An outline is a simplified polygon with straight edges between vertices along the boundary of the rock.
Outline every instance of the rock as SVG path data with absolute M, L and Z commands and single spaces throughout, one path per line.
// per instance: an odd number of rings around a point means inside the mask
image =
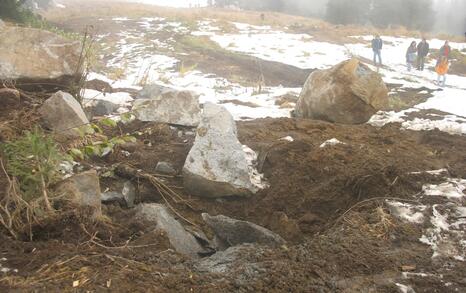
M 176 175 L 177 173 L 177 172 L 170 163 L 164 162 L 158 162 L 156 166 L 155 172 L 160 174 L 171 175 Z
M 101 202 L 105 204 L 117 202 L 120 204 L 124 204 L 125 202 L 125 200 L 123 194 L 118 192 L 112 191 L 108 192 L 106 192 L 101 194 Z
M 358 60 L 354 58 L 343 62 L 329 69 L 314 71 L 309 77 L 305 84 L 295 109 L 295 114 L 297 118 L 304 118 L 317 119 L 336 123 L 353 124 L 360 124 L 365 123 L 378 111 L 384 108 L 388 105 L 388 90 L 380 75 L 369 68 Z
M 51 129 L 62 134 L 70 136 L 78 136 L 79 132 L 75 129 L 89 124 L 89 121 L 77 100 L 67 93 L 59 91 L 46 100 L 39 110 L 40 115 L 41 114 L 46 126 Z
M 196 258 L 199 257 L 199 253 L 203 253 L 203 249 L 194 236 L 185 230 L 183 226 L 174 218 L 164 205 L 158 204 L 139 204 L 136 209 L 136 218 L 147 222 L 156 224 L 156 229 L 165 232 L 168 238 L 170 243 L 176 251 L 182 254 Z
M 201 109 L 200 109 L 198 96 L 194 95 L 192 92 L 186 91 L 181 91 L 179 92 L 168 92 L 161 95 L 153 97 L 149 99 L 138 99 L 134 101 L 132 110 L 137 119 L 146 122 L 155 122 L 179 125 L 192 127 L 196 127 L 199 123 Z
M 100 183 L 99 178 L 95 170 L 90 170 L 73 176 L 65 180 L 58 185 L 57 190 L 60 194 L 64 194 L 69 198 L 76 204 L 81 207 L 87 207 L 91 209 L 93 217 L 95 218 L 101 215 L 101 196 Z
M 0 30 L 0 80 L 19 80 L 16 87 L 21 86 L 22 81 L 29 83 L 36 83 L 45 84 L 50 83 L 62 85 L 65 89 L 68 85 L 77 78 L 76 73 L 80 57 L 80 42 L 68 40 L 54 33 L 44 30 L 15 26 L 7 26 Z
M 18 104 L 20 101 L 20 93 L 18 90 L 10 88 L 0 88 L 0 103 L 5 106 L 5 105 L 9 105 Z
M 133 185 L 131 181 L 126 181 L 123 186 L 122 192 L 124 199 L 126 203 L 128 208 L 134 207 L 134 204 L 136 196 L 136 189 L 134 185 Z
M 156 84 L 149 84 L 151 85 L 146 85 L 142 90 L 137 93 L 136 99 L 152 99 L 157 98 L 162 95 L 167 93 L 174 92 L 178 92 L 178 90 L 168 87 Z
M 252 184 L 247 159 L 241 144 L 237 138 L 237 128 L 232 116 L 224 107 L 210 103 L 206 103 L 200 124 L 198 128 L 194 144 L 187 157 L 183 170 L 184 187 L 193 194 L 198 196 L 215 198 L 233 196 L 249 196 L 258 191 L 258 187 Z
M 209 227 L 211 227 L 215 234 L 229 246 L 234 246 L 246 243 L 254 243 L 266 245 L 276 246 L 285 244 L 285 240 L 283 238 L 267 229 L 253 223 L 234 219 L 221 215 L 215 216 L 211 216 L 203 212 L 202 217 Z
M 115 112 L 120 106 L 120 105 L 111 102 L 106 100 L 96 99 L 88 100 L 90 99 L 85 99 L 83 102 L 84 110 L 88 118 L 88 119 L 92 119 L 93 117 L 100 116 L 104 116 L 109 115 Z
M 233 271 L 239 270 L 243 270 L 244 267 L 254 265 L 246 261 L 249 254 L 255 255 L 259 255 L 262 253 L 262 249 L 253 245 L 249 244 L 231 247 L 224 251 L 220 251 L 209 257 L 201 259 L 195 266 L 198 271 L 202 273 L 227 274 Z

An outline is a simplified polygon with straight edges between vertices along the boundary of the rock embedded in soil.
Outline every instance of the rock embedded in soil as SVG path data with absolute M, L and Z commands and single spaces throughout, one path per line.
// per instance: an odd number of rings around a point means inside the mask
M 18 90 L 9 88 L 0 88 L 0 104 L 1 102 L 3 106 L 7 105 L 11 105 L 18 104 L 20 101 L 20 93 Z
M 280 236 L 265 228 L 250 222 L 233 219 L 222 215 L 212 216 L 203 212 L 202 217 L 209 227 L 211 227 L 215 234 L 228 246 L 234 246 L 246 243 L 255 243 L 264 245 L 277 246 L 285 244 L 285 240 Z
M 177 252 L 192 257 L 197 258 L 204 250 L 193 235 L 186 231 L 181 223 L 177 221 L 164 205 L 158 204 L 141 204 L 136 207 L 136 218 L 155 225 L 155 229 L 166 233 L 170 243 Z
M 195 196 L 215 198 L 237 196 L 250 196 L 258 191 L 259 188 L 252 183 L 247 159 L 241 143 L 238 141 L 236 124 L 231 114 L 223 107 L 210 103 L 205 103 L 204 109 L 200 124 L 198 128 L 194 144 L 188 155 L 183 168 L 183 173 L 184 187 Z
M 160 174 L 169 175 L 176 175 L 177 173 L 177 172 L 173 166 L 169 163 L 165 162 L 158 162 L 155 169 L 155 172 Z
M 244 273 L 252 270 L 243 269 L 247 267 L 252 268 L 258 265 L 251 263 L 247 262 L 245 258 L 248 254 L 259 255 L 264 251 L 261 248 L 251 244 L 244 244 L 226 249 L 225 251 L 220 251 L 209 257 L 201 259 L 195 266 L 198 271 L 204 273 L 227 274 L 233 271 L 241 269 Z
M 136 188 L 131 181 L 126 181 L 123 186 L 122 192 L 124 200 L 125 200 L 127 207 L 132 208 L 130 207 L 134 207 L 134 203 L 136 198 Z
M 0 80 L 18 80 L 17 86 L 21 86 L 21 82 L 29 83 L 52 84 L 59 84 L 67 87 L 76 78 L 76 74 L 80 57 L 80 43 L 75 41 L 68 40 L 54 33 L 44 30 L 15 26 L 5 26 L 0 31 Z
M 45 125 L 47 127 L 63 135 L 70 136 L 79 136 L 79 132 L 76 128 L 85 127 L 89 124 L 89 122 L 81 106 L 75 98 L 68 93 L 59 91 L 47 99 L 39 110 Z
M 94 219 L 102 215 L 101 208 L 101 196 L 100 183 L 99 178 L 95 170 L 90 170 L 75 175 L 67 179 L 60 183 L 57 187 L 57 192 L 64 195 L 72 200 L 72 202 L 80 207 L 90 208 L 92 212 L 92 216 Z
M 382 79 L 381 75 L 373 71 L 358 60 L 354 58 L 343 62 L 329 69 L 314 71 L 309 77 L 305 84 L 301 93 L 294 112 L 297 118 L 305 118 L 321 120 L 337 123 L 350 124 L 360 124 L 365 123 L 378 111 L 388 106 L 388 90 Z
M 86 98 L 83 102 L 84 110 L 89 120 L 90 120 L 94 117 L 99 116 L 106 116 L 111 114 L 115 112 L 120 106 L 120 105 L 113 103 L 109 101 L 98 99 L 94 99 L 90 100 Z
M 154 122 L 171 124 L 192 127 L 196 127 L 199 123 L 201 110 L 199 104 L 199 99 L 197 95 L 188 91 L 171 91 L 146 99 L 138 99 L 134 101 L 132 110 L 137 119 L 144 122 Z

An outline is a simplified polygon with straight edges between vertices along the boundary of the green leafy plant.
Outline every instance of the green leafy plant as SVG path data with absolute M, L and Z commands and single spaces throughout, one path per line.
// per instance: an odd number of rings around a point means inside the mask
M 12 176 L 18 178 L 21 191 L 24 201 L 29 202 L 41 197 L 45 204 L 45 208 L 49 211 L 53 210 L 48 194 L 49 185 L 56 182 L 61 179 L 58 169 L 59 164 L 67 158 L 59 151 L 55 143 L 50 137 L 46 136 L 40 128 L 36 128 L 31 131 L 27 131 L 25 135 L 16 140 L 3 145 L 2 149 L 7 161 L 6 170 Z
M 69 150 L 69 154 L 73 159 L 82 160 L 94 156 L 99 157 L 103 157 L 114 151 L 114 148 L 119 145 L 129 142 L 135 142 L 136 138 L 132 136 L 128 135 L 122 135 L 109 138 L 107 136 L 101 135 L 97 141 L 93 141 L 87 144 L 80 148 L 73 148 Z M 97 122 L 101 125 L 91 124 L 88 126 L 94 131 L 99 134 L 103 134 L 101 126 L 113 128 L 117 127 L 117 122 L 110 118 L 103 118 Z M 126 123 L 130 121 L 132 117 L 132 113 L 126 113 L 121 116 L 122 123 Z M 80 132 L 82 139 L 86 136 L 87 132 Z

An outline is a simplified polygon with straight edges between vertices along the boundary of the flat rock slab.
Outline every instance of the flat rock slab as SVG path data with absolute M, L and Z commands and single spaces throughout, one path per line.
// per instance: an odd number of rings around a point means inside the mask
M 211 227 L 215 234 L 229 246 L 234 246 L 246 243 L 253 243 L 274 246 L 279 246 L 285 244 L 285 240 L 280 236 L 265 228 L 250 222 L 233 219 L 222 215 L 212 216 L 203 212 L 202 217 L 209 227 Z
M 39 80 L 43 81 L 48 80 L 62 79 L 66 77 L 71 77 L 75 76 L 79 61 L 80 53 L 80 43 L 75 41 L 68 40 L 54 33 L 44 30 L 14 26 L 5 26 L 0 29 L 0 80 Z

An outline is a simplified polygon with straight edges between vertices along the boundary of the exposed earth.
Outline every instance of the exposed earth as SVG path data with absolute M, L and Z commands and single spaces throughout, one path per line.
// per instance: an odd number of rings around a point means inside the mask
M 164 234 L 134 217 L 135 210 L 118 203 L 103 205 L 103 220 L 94 223 L 82 221 L 76 213 L 58 214 L 48 222 L 32 227 L 33 239 L 14 240 L 0 232 L 0 291 L 7 292 L 461 292 L 466 291 L 466 219 L 466 136 L 455 129 L 411 129 L 419 121 L 446 121 L 464 126 L 466 118 L 434 109 L 420 109 L 406 113 L 401 121 L 355 125 L 334 124 L 321 121 L 282 117 L 281 113 L 291 111 L 303 84 L 314 68 L 306 68 L 259 58 L 221 48 L 209 39 L 189 39 L 184 33 L 162 32 L 144 37 L 151 40 L 159 39 L 175 49 L 157 47 L 157 54 L 183 61 L 166 69 L 158 63 L 156 72 L 173 72 L 167 77 L 156 75 L 159 81 L 179 74 L 189 76 L 191 71 L 229 81 L 221 90 L 218 103 L 235 107 L 239 141 L 254 150 L 259 155 L 255 164 L 270 186 L 249 198 L 208 199 L 193 196 L 184 190 L 181 171 L 195 138 L 195 129 L 151 122 L 118 123 L 118 128 L 103 127 L 103 133 L 109 137 L 123 133 L 134 135 L 138 141 L 117 146 L 108 156 L 80 161 L 82 169 L 98 169 L 102 190 L 119 191 L 124 180 L 131 180 L 136 187 L 136 203 L 168 203 L 179 213 L 178 220 L 195 231 L 203 231 L 210 240 L 214 233 L 203 221 L 201 214 L 222 215 L 254 223 L 275 232 L 287 241 L 285 245 L 274 247 L 251 244 L 241 246 L 221 271 L 208 271 L 206 262 L 213 252 L 196 259 L 176 253 Z M 101 49 L 94 82 L 87 82 L 86 89 L 116 93 L 124 92 L 134 99 L 138 91 L 137 85 L 123 82 L 131 79 L 131 66 L 143 67 L 141 63 L 129 64 L 125 73 L 114 71 L 121 65 L 117 51 L 111 51 L 119 41 L 112 33 L 137 34 L 140 25 L 132 21 L 114 22 L 117 17 L 138 18 L 137 12 L 144 11 L 144 17 L 164 17 L 185 23 L 188 13 L 164 8 L 155 12 L 137 4 L 122 4 L 112 11 L 106 2 L 97 2 L 94 14 L 101 13 L 97 41 Z M 0 143 L 10 140 L 39 121 L 38 108 L 49 94 L 30 93 L 19 102 L 3 105 L 0 109 Z M 389 110 L 399 113 L 427 101 L 437 93 L 438 88 L 397 84 L 392 81 L 386 83 L 391 93 Z M 47 12 L 51 21 L 67 31 L 80 32 L 85 25 L 96 25 L 98 15 L 80 15 L 80 8 L 70 0 L 66 12 Z M 164 197 L 151 182 L 127 172 L 125 168 L 157 176 L 156 167 L 158 162 L 171 162 L 177 175 L 159 176 L 162 181 L 185 200 L 179 201 Z M 324 34 L 328 27 L 310 30 L 318 40 L 336 43 L 350 41 L 348 30 L 355 36 L 368 33 L 351 27 L 332 34 Z M 230 93 L 238 86 L 248 88 L 246 95 L 255 96 L 249 91 L 260 91 L 258 99 L 280 88 L 266 106 Z M 226 17 L 218 20 L 234 31 L 229 22 L 251 17 L 248 12 L 207 11 L 205 15 Z M 281 109 L 269 118 L 253 119 L 241 109 Z M 297 17 L 292 31 L 309 33 L 310 24 Z M 0 186 L 9 187 L 5 173 L 0 170 Z M 205 18 L 201 11 L 190 15 L 192 22 Z M 458 66 L 458 76 L 464 75 L 464 67 Z M 453 90 L 464 93 L 464 88 L 456 85 Z M 71 146 L 68 141 L 60 146 L 66 149 Z M 195 70 L 182 70 L 195 65 Z M 281 16 L 272 15 L 272 22 Z

